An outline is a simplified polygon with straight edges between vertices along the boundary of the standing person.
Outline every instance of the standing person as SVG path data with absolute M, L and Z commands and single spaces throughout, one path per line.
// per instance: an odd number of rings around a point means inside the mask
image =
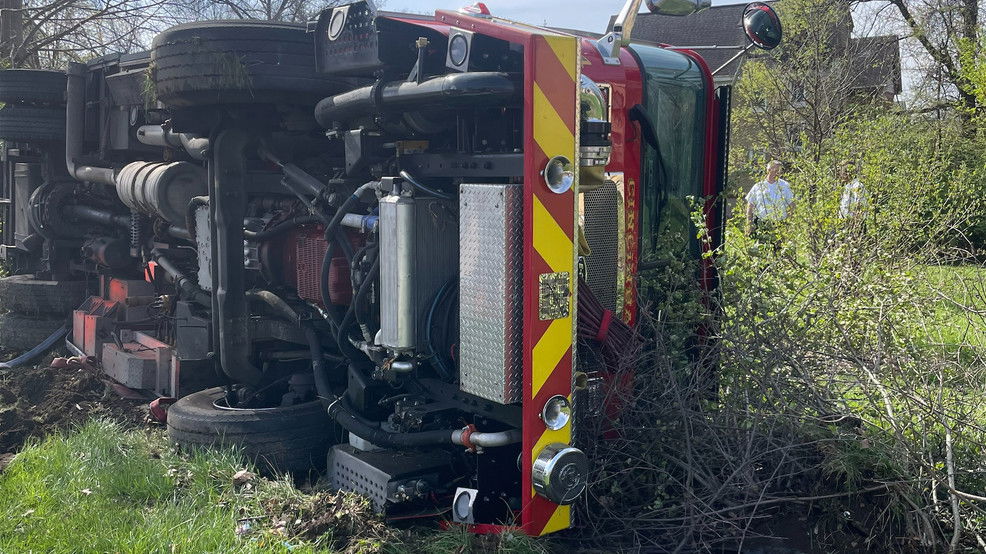
M 794 209 L 795 201 L 789 183 L 779 177 L 783 164 L 777 160 L 771 160 L 766 167 L 766 178 L 756 183 L 747 194 L 745 198 L 747 202 L 746 213 L 748 234 L 755 237 L 768 237 L 775 242 L 780 237 L 774 236 L 777 224 L 786 219 Z
M 864 221 L 869 205 L 868 192 L 858 177 L 854 177 L 854 172 L 851 164 L 847 163 L 843 163 L 839 169 L 838 176 L 841 182 L 845 183 L 840 201 L 839 215 L 840 219 L 847 220 L 853 223 L 860 223 Z

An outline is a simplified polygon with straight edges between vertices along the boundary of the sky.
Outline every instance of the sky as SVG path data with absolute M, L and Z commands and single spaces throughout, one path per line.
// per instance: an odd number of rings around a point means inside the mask
M 600 33 L 605 32 L 610 17 L 620 11 L 625 0 L 483 0 L 493 15 L 518 21 L 539 25 L 547 24 L 554 27 L 568 28 Z M 470 5 L 477 0 L 386 0 L 380 9 L 424 13 L 432 13 L 437 9 L 455 10 L 465 5 Z M 740 3 L 744 2 L 713 0 L 713 5 Z

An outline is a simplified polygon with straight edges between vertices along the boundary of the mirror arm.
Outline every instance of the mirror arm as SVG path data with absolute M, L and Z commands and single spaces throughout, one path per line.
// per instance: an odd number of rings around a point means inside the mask
M 627 0 L 615 20 L 611 31 L 596 41 L 595 45 L 606 65 L 620 65 L 619 52 L 620 48 L 629 44 L 633 28 L 642 0 Z
M 713 77 L 720 72 L 737 59 L 745 54 L 750 48 L 755 45 L 751 42 L 744 47 L 737 53 L 716 69 L 710 73 Z

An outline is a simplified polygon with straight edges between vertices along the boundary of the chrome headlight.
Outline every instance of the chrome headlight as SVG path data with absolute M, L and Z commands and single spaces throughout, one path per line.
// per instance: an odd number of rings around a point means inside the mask
M 556 431 L 565 427 L 571 419 L 571 407 L 567 398 L 561 395 L 554 395 L 545 404 L 541 413 L 541 418 L 547 428 Z

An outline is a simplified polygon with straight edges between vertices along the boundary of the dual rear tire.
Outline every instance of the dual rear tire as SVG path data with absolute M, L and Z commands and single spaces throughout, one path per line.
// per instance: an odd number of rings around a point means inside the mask
M 65 136 L 65 109 L 66 77 L 65 72 L 43 70 L 8 69 L 0 71 L 0 102 L 6 104 L 0 110 L 0 139 L 16 142 L 42 143 L 63 140 Z

